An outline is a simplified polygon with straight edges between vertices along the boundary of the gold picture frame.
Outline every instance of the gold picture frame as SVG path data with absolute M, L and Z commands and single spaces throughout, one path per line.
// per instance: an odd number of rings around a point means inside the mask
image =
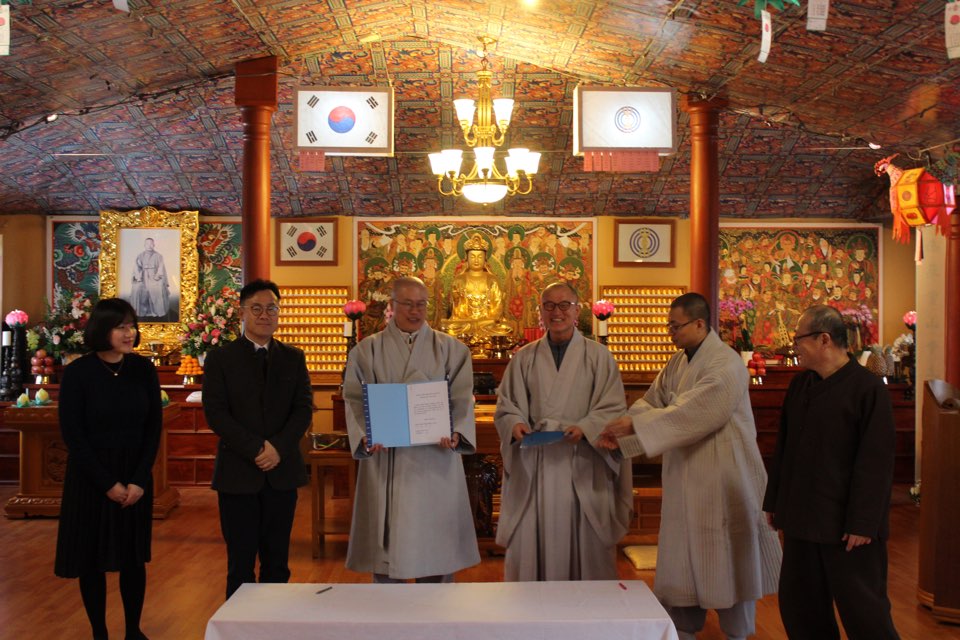
M 124 212 L 109 210 L 101 210 L 99 228 L 101 239 L 100 266 L 100 298 L 120 297 L 129 301 L 137 312 L 142 344 L 159 343 L 178 348 L 182 321 L 194 316 L 198 289 L 198 261 L 197 239 L 199 224 L 198 211 L 170 212 L 149 207 Z

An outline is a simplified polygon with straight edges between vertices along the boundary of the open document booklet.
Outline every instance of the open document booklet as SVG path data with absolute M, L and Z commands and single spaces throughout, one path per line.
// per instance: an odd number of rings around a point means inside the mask
M 430 444 L 438 444 L 443 437 L 451 437 L 453 430 L 451 414 L 449 387 L 447 381 L 407 383 L 363 384 L 363 394 L 365 425 L 368 445 L 379 444 L 385 447 L 400 447 Z

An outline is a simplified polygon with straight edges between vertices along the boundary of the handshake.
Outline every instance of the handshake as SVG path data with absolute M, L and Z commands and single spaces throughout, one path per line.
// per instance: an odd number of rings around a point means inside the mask
M 608 423 L 597 439 L 596 446 L 610 450 L 614 450 L 619 448 L 618 439 L 635 433 L 634 431 L 632 418 L 628 415 L 624 415 Z

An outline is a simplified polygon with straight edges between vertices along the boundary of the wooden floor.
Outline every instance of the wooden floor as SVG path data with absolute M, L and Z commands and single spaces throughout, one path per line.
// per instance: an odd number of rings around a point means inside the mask
M 191 488 L 181 489 L 183 501 L 167 520 L 154 522 L 154 560 L 148 566 L 147 598 L 142 628 L 152 640 L 186 640 L 202 638 L 206 622 L 222 602 L 225 582 L 225 552 L 219 529 L 215 493 L 207 489 Z M 57 521 L 48 519 L 8 520 L 0 516 L 0 637 L 54 640 L 91 637 L 75 580 L 56 579 L 52 573 Z M 898 487 L 891 515 L 890 570 L 889 588 L 896 625 L 903 640 L 960 639 L 960 627 L 939 625 L 916 602 L 918 509 L 906 500 L 906 487 Z M 309 521 L 309 492 L 301 492 L 291 549 L 292 582 L 369 582 L 369 576 L 349 571 L 342 566 L 347 544 L 344 537 L 326 542 L 320 560 L 310 558 Z M 757 604 L 757 639 L 785 638 L 774 595 Z M 457 581 L 499 581 L 502 576 L 502 557 L 485 552 L 481 565 L 457 574 Z M 113 638 L 123 638 L 122 612 L 115 575 L 108 577 L 108 622 Z M 653 585 L 653 571 L 635 571 L 624 558 L 620 565 L 621 578 L 642 579 Z M 719 640 L 723 638 L 712 612 L 700 640 Z M 14 487 L 0 487 L 0 501 L 4 502 L 16 492 Z

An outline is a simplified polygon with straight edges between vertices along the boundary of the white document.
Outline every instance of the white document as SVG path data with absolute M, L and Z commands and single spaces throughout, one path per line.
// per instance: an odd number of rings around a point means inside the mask
M 410 427 L 410 445 L 425 444 L 436 444 L 444 437 L 451 437 L 451 421 L 448 385 L 446 381 L 437 381 L 409 385 L 407 389 L 408 403 L 408 416 Z

